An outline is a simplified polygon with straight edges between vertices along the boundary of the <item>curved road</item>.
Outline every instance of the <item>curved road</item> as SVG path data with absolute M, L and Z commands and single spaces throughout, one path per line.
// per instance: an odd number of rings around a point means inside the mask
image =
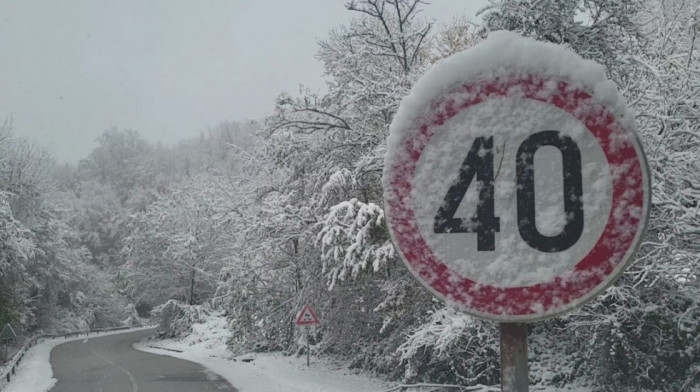
M 52 350 L 50 360 L 54 375 L 58 381 L 50 392 L 195 392 L 199 391 L 230 392 L 237 391 L 230 384 L 214 373 L 195 363 L 167 356 L 163 356 L 134 350 L 132 345 L 153 334 L 153 330 L 143 330 L 137 332 L 83 339 L 59 345 Z

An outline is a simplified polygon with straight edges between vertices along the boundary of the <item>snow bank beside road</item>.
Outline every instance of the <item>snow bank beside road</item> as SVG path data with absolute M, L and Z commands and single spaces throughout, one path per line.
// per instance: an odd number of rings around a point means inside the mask
M 361 375 L 352 374 L 348 371 L 335 367 L 327 361 L 312 357 L 311 367 L 306 367 L 306 359 L 286 356 L 278 353 L 266 354 L 251 354 L 235 357 L 227 350 L 226 342 L 231 336 L 224 316 L 211 316 L 205 323 L 192 325 L 192 333 L 180 341 L 168 340 L 138 344 L 133 348 L 150 353 L 171 356 L 199 363 L 223 377 L 241 392 L 262 392 L 277 391 L 300 392 L 328 392 L 385 391 L 390 387 L 382 381 Z M 243 359 L 252 361 L 243 363 Z
M 171 356 L 199 363 L 223 377 L 241 392 L 262 392 L 277 391 L 300 392 L 338 392 L 375 391 L 379 392 L 387 390 L 389 386 L 379 381 L 359 375 L 349 374 L 338 369 L 334 369 L 327 363 L 314 360 L 309 368 L 305 366 L 305 358 L 286 357 L 280 354 L 259 354 L 233 358 L 223 358 L 216 355 L 212 356 L 204 350 L 192 349 L 179 353 L 137 344 L 136 349 L 151 353 Z M 172 349 L 170 342 L 166 342 L 165 348 Z M 252 359 L 252 362 L 243 362 L 241 358 Z
M 381 392 L 395 390 L 398 385 L 368 375 L 356 374 L 323 358 L 312 358 L 310 367 L 306 367 L 306 358 L 286 356 L 280 353 L 248 354 L 235 357 L 227 348 L 226 343 L 232 335 L 225 317 L 216 313 L 206 317 L 203 323 L 193 324 L 191 333 L 179 340 L 168 339 L 136 344 L 134 348 L 149 353 L 172 356 L 198 363 L 224 378 L 241 392 L 267 392 L 274 391 L 297 392 Z M 531 385 L 532 392 L 591 392 L 591 388 L 580 386 L 570 386 L 559 388 L 549 386 Z M 482 388 L 481 392 L 500 389 L 495 386 Z M 425 391 L 426 388 L 406 389 L 415 392 Z M 544 379 L 552 379 L 548 374 Z
M 51 349 L 56 346 L 62 343 L 77 339 L 76 337 L 69 339 L 53 339 L 42 342 L 29 349 L 18 369 L 16 375 L 7 386 L 2 389 L 5 392 L 37 392 L 48 391 L 57 381 L 53 376 L 51 366 L 49 361 Z

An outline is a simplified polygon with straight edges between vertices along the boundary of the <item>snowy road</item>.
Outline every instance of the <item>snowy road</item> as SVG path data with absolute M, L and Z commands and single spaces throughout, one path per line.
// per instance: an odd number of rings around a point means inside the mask
M 133 344 L 152 334 L 154 330 L 145 330 L 136 332 L 79 340 L 56 346 L 51 353 L 50 361 L 53 369 L 54 376 L 58 381 L 51 392 L 182 392 L 207 391 L 232 392 L 237 390 L 214 373 L 195 363 L 175 358 L 138 351 L 132 348 Z

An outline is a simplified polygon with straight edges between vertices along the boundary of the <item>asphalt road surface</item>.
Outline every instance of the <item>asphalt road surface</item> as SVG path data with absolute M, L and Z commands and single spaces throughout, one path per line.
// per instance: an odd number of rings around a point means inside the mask
M 50 392 L 196 392 L 200 391 L 229 392 L 237 391 L 230 384 L 214 373 L 195 363 L 171 357 L 142 352 L 134 349 L 132 345 L 153 334 L 154 330 L 144 330 L 136 332 L 84 339 L 59 345 L 52 350 L 50 358 L 54 376 L 58 381 Z

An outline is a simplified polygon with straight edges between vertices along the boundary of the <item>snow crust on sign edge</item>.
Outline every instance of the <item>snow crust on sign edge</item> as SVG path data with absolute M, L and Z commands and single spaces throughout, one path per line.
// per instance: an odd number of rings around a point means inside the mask
M 430 114 L 432 101 L 459 84 L 508 76 L 524 76 L 530 74 L 553 78 L 565 81 L 572 87 L 586 91 L 597 101 L 602 104 L 614 115 L 622 127 L 628 131 L 636 133 L 635 116 L 618 92 L 615 84 L 606 77 L 604 67 L 594 61 L 585 59 L 560 45 L 540 41 L 509 31 L 500 30 L 489 33 L 486 39 L 472 47 L 441 60 L 431 67 L 416 83 L 409 94 L 403 99 L 391 124 L 387 145 L 384 179 L 385 199 L 389 196 L 389 180 L 388 171 L 392 169 L 393 163 L 400 159 L 405 153 L 403 145 L 407 136 L 411 136 L 412 132 L 405 132 L 412 128 L 416 121 Z

